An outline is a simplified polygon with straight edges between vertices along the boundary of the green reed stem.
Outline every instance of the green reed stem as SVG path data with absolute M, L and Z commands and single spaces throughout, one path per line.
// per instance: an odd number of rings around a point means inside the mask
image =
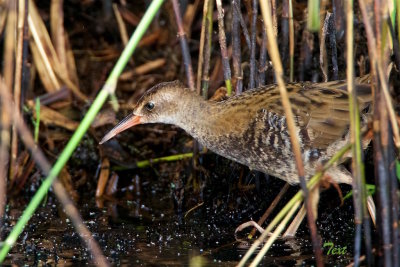
M 15 243 L 18 237 L 22 232 L 25 226 L 43 199 L 53 182 L 69 159 L 85 133 L 110 94 L 114 94 L 118 79 L 123 70 L 142 37 L 159 9 L 164 0 L 153 0 L 147 10 L 117 62 L 100 92 L 87 112 L 84 118 L 53 166 L 50 172 L 24 211 L 22 215 L 3 244 L 0 251 L 0 264 L 3 262 L 10 249 Z
M 167 156 L 153 159 L 140 161 L 137 162 L 136 165 L 138 168 L 142 168 L 150 166 L 153 164 L 159 163 L 162 162 L 169 162 L 176 161 L 188 158 L 192 158 L 193 157 L 193 153 L 189 152 L 191 153 L 180 154 Z
M 40 99 L 38 98 L 36 98 L 35 105 L 36 118 L 34 132 L 34 137 L 35 143 L 38 143 L 40 123 Z
M 317 32 L 320 28 L 320 1 L 318 0 L 308 0 L 308 11 L 307 24 L 307 28 L 311 31 Z

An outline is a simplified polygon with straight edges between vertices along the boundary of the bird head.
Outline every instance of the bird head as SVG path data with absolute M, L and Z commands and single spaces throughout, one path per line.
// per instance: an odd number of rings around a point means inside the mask
M 175 124 L 182 109 L 182 97 L 191 93 L 183 84 L 178 81 L 168 82 L 158 84 L 149 90 L 141 97 L 131 113 L 120 122 L 104 136 L 100 143 L 101 144 L 107 141 L 128 128 L 141 124 L 154 123 L 158 123 Z

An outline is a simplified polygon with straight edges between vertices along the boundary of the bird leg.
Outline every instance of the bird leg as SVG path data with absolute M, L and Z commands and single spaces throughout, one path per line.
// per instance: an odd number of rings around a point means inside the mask
M 323 175 L 325 176 L 321 179 L 320 184 L 320 185 L 323 189 L 327 189 L 331 186 L 333 186 L 336 190 L 337 191 L 341 202 L 340 206 L 342 206 L 344 204 L 342 191 L 341 190 L 339 184 L 335 182 L 335 181 L 330 175 L 326 174 Z

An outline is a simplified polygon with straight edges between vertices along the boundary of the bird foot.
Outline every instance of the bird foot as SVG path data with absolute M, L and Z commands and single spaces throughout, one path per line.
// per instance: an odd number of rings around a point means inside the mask
M 330 188 L 332 186 L 335 188 L 338 193 L 341 203 L 340 205 L 342 206 L 344 202 L 343 199 L 343 195 L 340 187 L 333 177 L 328 174 L 325 173 L 321 179 L 319 183 L 321 188 L 326 189 Z M 322 166 L 318 167 L 317 166 L 317 171 L 322 171 Z

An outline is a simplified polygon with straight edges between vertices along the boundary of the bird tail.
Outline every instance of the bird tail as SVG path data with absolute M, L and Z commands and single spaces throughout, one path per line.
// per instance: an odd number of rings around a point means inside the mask
M 355 79 L 355 83 L 358 84 L 370 84 L 372 80 L 372 76 L 371 73 L 367 73 L 369 74 L 366 74 L 360 77 L 356 77 Z
M 371 84 L 372 80 L 372 76 L 371 72 L 360 77 L 356 77 L 355 79 L 355 83 L 358 84 Z M 389 77 L 393 68 L 394 63 L 392 62 L 390 62 L 387 67 L 386 69 L 386 73 L 387 77 Z
M 365 109 L 371 105 L 372 101 L 372 89 L 370 84 L 356 84 L 355 87 L 355 89 L 357 96 L 359 106 L 359 110 L 361 111 Z

